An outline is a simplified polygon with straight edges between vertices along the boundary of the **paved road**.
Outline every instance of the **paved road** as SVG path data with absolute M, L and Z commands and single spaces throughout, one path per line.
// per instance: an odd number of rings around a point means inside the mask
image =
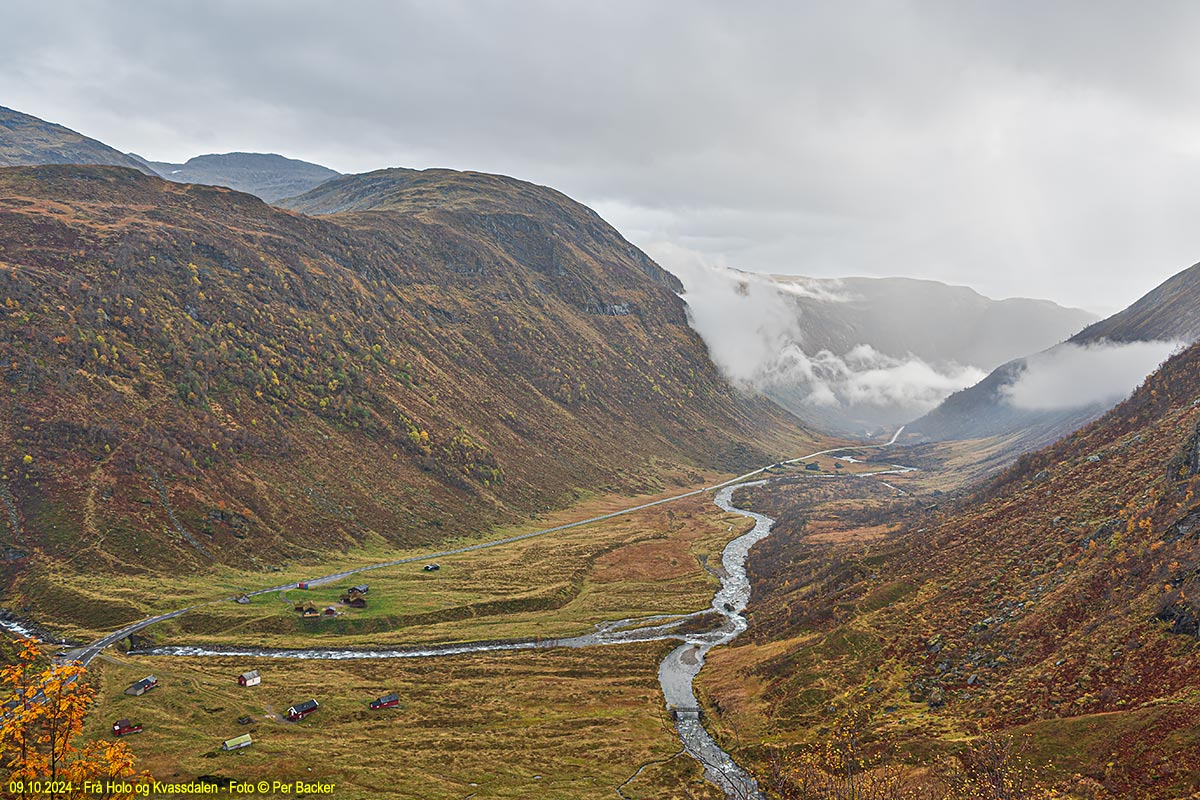
M 877 448 L 882 445 L 862 445 L 831 448 L 765 466 L 715 485 L 566 524 L 473 545 L 371 564 L 307 580 L 309 586 L 322 585 L 364 572 L 405 564 L 431 560 L 500 546 L 603 521 L 709 492 L 713 492 L 764 473 L 768 470 L 781 465 L 790 464 L 835 452 Z M 130 635 L 157 623 L 177 617 L 201 607 L 230 601 L 232 596 L 201 603 L 160 615 L 148 617 L 107 635 L 84 647 L 71 650 L 61 654 L 62 659 L 78 661 L 86 666 L 104 649 Z M 298 588 L 297 581 L 248 592 L 249 597 Z M 895 433 L 885 447 L 894 443 L 903 428 Z

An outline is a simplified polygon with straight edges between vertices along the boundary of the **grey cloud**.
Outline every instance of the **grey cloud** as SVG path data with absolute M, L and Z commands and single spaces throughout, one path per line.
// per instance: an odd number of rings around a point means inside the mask
M 1064 344 L 1028 358 L 1024 370 L 1015 382 L 1002 388 L 1002 392 L 1007 402 L 1018 408 L 1041 411 L 1083 408 L 1095 405 L 1111 406 L 1128 396 L 1139 384 L 1165 360 L 1184 345 L 1178 342 L 1149 341 L 1129 343 L 1102 342 L 1088 345 Z
M 385 166 L 445 166 L 503 172 L 550 185 L 613 214 L 637 244 L 687 246 L 709 260 L 756 271 L 827 275 L 910 275 L 969 284 L 992 296 L 1045 296 L 1069 304 L 1114 311 L 1196 259 L 1200 128 L 1200 63 L 1193 57 L 1200 7 L 1159 2 L 1150 13 L 1126 3 L 1015 4 L 968 2 L 818 4 L 698 2 L 355 2 L 84 2 L 49 4 L 19 0 L 5 4 L 6 48 L 0 59 L 0 101 L 152 158 L 177 162 L 206 151 L 268 150 L 354 172 Z
M 883 353 L 869 342 L 855 341 L 838 353 L 821 344 L 827 338 L 821 322 L 808 316 L 793 299 L 816 301 L 806 307 L 832 306 L 858 299 L 835 282 L 805 280 L 783 285 L 762 276 L 707 264 L 692 252 L 680 247 L 660 246 L 652 252 L 658 260 L 680 276 L 685 284 L 690 323 L 704 339 L 714 362 L 734 384 L 769 395 L 806 418 L 843 430 L 861 430 L 863 426 L 901 423 L 929 411 L 950 394 L 980 381 L 987 372 L 974 366 L 946 362 L 933 364 L 910 352 L 897 355 Z M 886 313 L 883 307 L 874 307 L 879 314 Z

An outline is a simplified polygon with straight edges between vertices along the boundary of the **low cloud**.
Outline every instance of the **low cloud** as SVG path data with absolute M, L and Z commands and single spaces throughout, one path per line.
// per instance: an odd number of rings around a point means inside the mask
M 905 414 L 922 413 L 931 409 L 949 394 L 972 385 L 983 379 L 987 373 L 975 367 L 954 365 L 937 369 L 916 356 L 900 358 L 887 355 L 866 344 L 859 344 L 840 357 L 827 349 L 810 356 L 797 346 L 789 345 L 766 371 L 765 382 L 777 385 L 794 385 L 808 390 L 807 404 L 822 406 L 895 408 Z
M 708 263 L 697 253 L 678 246 L 663 244 L 653 248 L 650 255 L 681 279 L 685 287 L 684 297 L 689 307 L 689 322 L 705 341 L 714 362 L 729 380 L 744 387 L 760 388 L 771 366 L 786 347 L 803 342 L 804 334 L 800 327 L 797 310 L 772 282 L 762 276 Z
M 815 345 L 806 329 L 802 310 L 792 298 L 803 298 L 830 304 L 843 303 L 855 298 L 839 292 L 837 283 L 789 278 L 786 282 L 776 282 L 762 276 L 707 263 L 699 254 L 675 245 L 658 245 L 650 253 L 684 282 L 690 324 L 704 338 L 715 365 L 734 384 L 786 400 L 788 406 L 838 413 L 848 418 L 860 417 L 865 410 L 873 421 L 903 422 L 928 411 L 953 392 L 978 382 L 987 373 L 973 366 L 933 365 L 912 354 L 892 355 L 877 349 L 885 343 L 854 342 L 843 353 Z
M 1025 370 L 1016 381 L 1002 389 L 1007 401 L 1017 408 L 1044 411 L 1080 408 L 1098 404 L 1111 406 L 1124 399 L 1165 360 L 1182 346 L 1180 342 L 1162 341 L 1119 343 L 1105 341 L 1087 345 L 1065 344 L 1028 358 Z

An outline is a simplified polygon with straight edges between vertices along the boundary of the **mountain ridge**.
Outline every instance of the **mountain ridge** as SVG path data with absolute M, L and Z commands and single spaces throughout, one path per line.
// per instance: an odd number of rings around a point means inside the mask
M 581 221 L 575 237 L 545 238 L 567 223 L 514 212 L 504 227 L 484 215 L 379 211 L 333 217 L 303 217 L 229 189 L 172 183 L 119 167 L 49 167 L 0 169 L 0 364 L 11 403 L 0 409 L 0 453 L 19 528 L 1 531 L 18 595 L 45 621 L 86 612 L 116 623 L 144 612 L 136 603 L 71 603 L 80 590 L 63 576 L 127 569 L 173 574 L 225 565 L 247 570 L 386 541 L 392 547 L 425 545 L 519 520 L 595 491 L 643 492 L 674 476 L 767 463 L 811 436 L 770 402 L 740 395 L 719 378 L 674 291 L 651 277 L 620 236 L 572 204 L 557 213 Z
M 223 186 L 254 195 L 268 202 L 303 193 L 341 174 L 324 166 L 272 153 L 231 152 L 222 154 L 210 154 L 193 157 L 183 164 L 149 161 L 132 154 L 136 158 L 143 161 L 163 177 L 174 182 Z
M 978 384 L 951 395 L 932 411 L 906 426 L 907 437 L 938 441 L 1004 436 L 1011 437 L 1009 449 L 1013 455 L 1046 445 L 1097 417 L 1113 405 L 1108 402 L 1080 402 L 1078 406 L 1052 410 L 1018 408 L 1009 399 L 1011 388 L 1024 376 L 1038 358 L 1051 358 L 1074 347 L 1104 347 L 1110 343 L 1124 345 L 1154 341 L 1191 343 L 1200 339 L 1200 263 L 1174 275 L 1123 310 L 1088 326 L 1060 344 L 1035 355 L 1014 359 L 997 368 Z
M 103 143 L 67 128 L 0 105 L 0 167 L 13 166 L 30 166 L 44 164 L 96 164 L 128 167 L 147 174 L 157 175 L 150 166 Z

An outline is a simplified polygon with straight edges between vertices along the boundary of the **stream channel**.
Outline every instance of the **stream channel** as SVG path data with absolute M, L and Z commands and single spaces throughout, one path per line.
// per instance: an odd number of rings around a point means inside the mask
M 388 649 L 295 649 L 244 647 L 161 646 L 130 652 L 136 654 L 189 657 L 222 656 L 341 660 L 350 659 L 420 658 L 463 654 L 563 647 L 577 648 L 626 643 L 677 640 L 683 641 L 660 663 L 658 675 L 667 707 L 671 712 L 684 750 L 702 766 L 706 779 L 722 789 L 728 800 L 754 800 L 762 796 L 754 778 L 741 768 L 713 739 L 704 727 L 692 685 L 710 649 L 731 641 L 748 627 L 743 614 L 752 591 L 745 567 L 750 548 L 769 534 L 774 520 L 766 516 L 734 507 L 731 499 L 735 489 L 765 484 L 765 480 L 728 486 L 719 491 L 713 500 L 720 509 L 754 519 L 753 529 L 729 542 L 723 551 L 721 583 L 709 609 L 688 614 L 611 621 L 598 624 L 595 631 L 580 636 L 532 641 L 484 642 Z M 683 633 L 678 630 L 687 620 L 716 611 L 724 620 L 717 629 L 699 633 Z

